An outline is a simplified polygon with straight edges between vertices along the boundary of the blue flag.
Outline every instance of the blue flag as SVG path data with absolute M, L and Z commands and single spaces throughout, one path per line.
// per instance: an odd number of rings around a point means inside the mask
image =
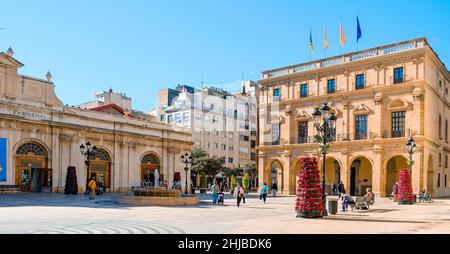
M 357 42 L 359 42 L 359 39 L 362 37 L 362 33 L 359 20 L 359 18 L 357 15 Z

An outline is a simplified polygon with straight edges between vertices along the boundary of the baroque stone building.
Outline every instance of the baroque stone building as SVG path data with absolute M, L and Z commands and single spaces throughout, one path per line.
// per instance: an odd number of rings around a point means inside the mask
M 91 162 L 89 176 L 95 177 L 108 192 L 122 192 L 133 186 L 139 186 L 144 181 L 150 181 L 157 168 L 159 171 L 160 179 L 172 184 L 174 180 L 181 180 L 184 188 L 185 178 L 184 165 L 180 159 L 182 154 L 191 151 L 192 143 L 192 135 L 187 132 L 176 131 L 170 126 L 159 122 L 157 118 L 127 111 L 114 104 L 110 107 L 106 106 L 92 110 L 65 106 L 56 96 L 50 72 L 45 80 L 18 74 L 18 69 L 24 65 L 13 58 L 14 52 L 10 50 L 6 53 L 0 53 L 0 147 L 1 159 L 0 184 L 19 185 L 23 191 L 28 191 L 32 182 L 42 187 L 42 191 L 63 192 L 67 167 L 72 166 L 76 167 L 79 191 L 84 192 L 88 172 L 85 163 L 85 158 L 80 151 L 80 145 L 89 142 L 98 148 L 97 152 L 90 158 Z
M 326 189 L 329 194 L 333 184 L 344 183 L 348 193 L 355 195 L 364 195 L 366 187 L 371 187 L 377 196 L 385 196 L 392 192 L 392 187 L 398 179 L 399 168 L 408 168 L 407 138 L 413 136 L 417 144 L 412 172 L 413 188 L 417 194 L 422 188 L 436 196 L 450 196 L 448 155 L 450 148 L 448 134 L 448 122 L 450 118 L 450 101 L 449 97 L 450 73 L 424 38 L 418 38 L 413 40 L 379 47 L 306 63 L 263 72 L 263 77 L 260 81 L 260 122 L 259 167 L 260 184 L 276 182 L 283 194 L 295 194 L 300 156 L 318 156 L 318 144 L 313 142 L 316 131 L 313 124 L 312 112 L 324 103 L 329 103 L 331 110 L 338 118 L 334 132 L 334 138 L 326 162 Z

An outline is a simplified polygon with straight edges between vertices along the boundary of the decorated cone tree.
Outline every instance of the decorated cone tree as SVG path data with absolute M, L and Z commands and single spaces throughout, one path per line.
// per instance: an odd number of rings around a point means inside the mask
M 401 169 L 400 172 L 399 176 L 398 193 L 397 198 L 398 204 L 414 204 L 415 196 L 413 193 L 412 188 L 412 181 L 410 171 L 409 169 Z
M 298 182 L 297 199 L 296 205 L 297 217 L 310 218 L 316 218 L 323 217 L 323 208 L 322 189 L 320 183 L 320 173 L 317 167 L 318 162 L 316 157 L 301 157 L 300 162 L 301 168 Z

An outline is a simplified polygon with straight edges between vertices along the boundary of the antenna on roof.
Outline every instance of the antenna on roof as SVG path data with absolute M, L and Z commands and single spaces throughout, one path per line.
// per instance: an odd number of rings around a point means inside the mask
M 203 91 L 204 85 L 204 77 L 202 74 L 201 79 L 201 88 Z

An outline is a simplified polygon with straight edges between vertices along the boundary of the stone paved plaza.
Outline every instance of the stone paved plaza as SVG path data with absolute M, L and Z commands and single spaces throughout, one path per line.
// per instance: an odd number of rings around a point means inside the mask
M 275 233 L 298 233 L 302 234 L 337 233 L 351 234 L 356 233 L 450 233 L 450 199 L 439 199 L 430 204 L 418 204 L 411 206 L 400 206 L 387 199 L 378 199 L 375 205 L 368 211 L 360 211 L 341 213 L 322 219 L 305 219 L 297 218 L 294 209 L 295 197 L 285 197 L 269 198 L 267 204 L 263 204 L 254 194 L 247 197 L 247 203 L 238 208 L 228 194 L 224 206 L 211 206 L 207 195 L 200 196 L 201 204 L 193 207 L 133 207 L 115 204 L 111 201 L 118 197 L 112 195 L 98 196 L 95 202 L 89 200 L 83 196 L 67 196 L 59 194 L 29 194 L 15 195 L 0 195 L 0 233 L 71 234 L 146 234 L 215 233 L 219 234 L 232 233 L 254 233 L 258 234 Z

